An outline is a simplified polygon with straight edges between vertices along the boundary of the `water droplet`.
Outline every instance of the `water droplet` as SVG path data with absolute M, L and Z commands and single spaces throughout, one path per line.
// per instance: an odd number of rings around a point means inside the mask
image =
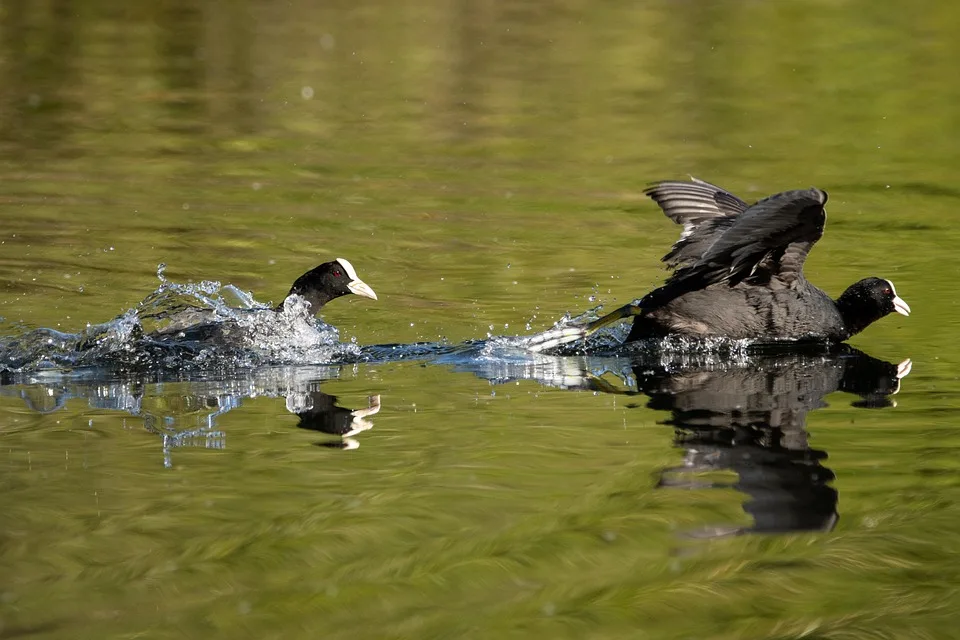
M 512 265 L 510 264 L 512 263 L 507 263 L 506 265 L 506 269 L 510 269 Z
M 311 100 L 314 96 L 314 89 L 309 86 L 303 86 L 301 89 L 301 97 L 305 100 Z
M 588 301 L 591 302 L 595 302 L 596 300 L 596 296 L 592 295 L 588 297 Z

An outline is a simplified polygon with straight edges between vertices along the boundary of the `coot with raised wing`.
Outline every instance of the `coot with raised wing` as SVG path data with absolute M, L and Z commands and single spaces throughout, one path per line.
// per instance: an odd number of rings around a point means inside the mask
M 645 190 L 671 220 L 684 226 L 682 236 L 662 259 L 674 271 L 664 284 L 637 301 L 584 326 L 569 326 L 546 332 L 532 346 L 540 350 L 573 341 L 624 318 L 634 317 L 628 341 L 675 335 L 764 340 L 814 340 L 842 342 L 893 311 L 908 316 L 911 308 L 898 296 L 892 282 L 874 276 L 854 283 L 836 301 L 804 278 L 803 267 L 807 254 L 824 232 L 826 192 L 819 189 L 795 190 L 772 195 L 751 205 L 721 188 L 693 177 L 692 182 L 662 181 Z

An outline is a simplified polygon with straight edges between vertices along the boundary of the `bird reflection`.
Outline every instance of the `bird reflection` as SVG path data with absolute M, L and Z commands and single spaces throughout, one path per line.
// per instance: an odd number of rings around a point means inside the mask
M 336 449 L 356 449 L 359 445 L 356 435 L 373 427 L 370 417 L 380 411 L 380 395 L 370 396 L 367 408 L 353 409 L 338 406 L 336 397 L 320 391 L 320 383 L 339 375 L 339 367 L 277 367 L 211 380 L 196 380 L 179 386 L 174 383 L 150 384 L 138 377 L 88 380 L 55 378 L 51 380 L 0 378 L 0 396 L 19 397 L 32 412 L 51 413 L 65 409 L 69 399 L 84 398 L 91 408 L 120 411 L 141 419 L 146 430 L 161 437 L 164 467 L 172 467 L 174 451 L 185 448 L 226 449 L 226 433 L 219 425 L 221 417 L 228 412 L 240 410 L 245 399 L 255 397 L 284 397 L 286 409 L 298 417 L 297 427 L 332 435 L 334 439 L 316 444 Z
M 675 428 L 675 444 L 684 450 L 683 463 L 661 470 L 658 488 L 687 489 L 733 488 L 749 496 L 743 507 L 753 520 L 752 527 L 718 526 L 697 533 L 705 537 L 750 532 L 829 531 L 838 523 L 838 491 L 830 485 L 835 473 L 824 465 L 828 453 L 809 446 L 806 422 L 808 413 L 826 406 L 825 396 L 839 390 L 860 396 L 852 405 L 866 409 L 896 406 L 891 397 L 898 392 L 901 379 L 910 372 L 910 359 L 896 365 L 872 357 L 846 345 L 833 348 L 813 347 L 804 352 L 767 351 L 732 355 L 728 354 L 657 351 L 635 352 L 624 358 L 567 357 L 550 365 L 540 353 L 529 359 L 526 369 L 516 362 L 506 377 L 503 370 L 463 363 L 459 366 L 492 381 L 526 378 L 562 388 L 575 388 L 649 398 L 646 407 L 670 413 L 664 423 Z M 739 479 L 729 484 L 714 480 L 717 471 L 734 471 Z
M 378 413 L 381 407 L 379 395 L 370 396 L 368 407 L 363 409 L 349 409 L 337 405 L 337 397 L 324 393 L 317 388 L 305 394 L 291 394 L 287 396 L 287 409 L 299 417 L 298 427 L 331 435 L 338 436 L 339 440 L 319 442 L 318 445 L 332 448 L 353 449 L 359 447 L 359 442 L 352 437 L 373 427 L 373 423 L 367 418 Z
M 889 397 L 899 390 L 900 379 L 909 373 L 910 360 L 896 366 L 847 347 L 830 355 L 759 355 L 737 366 L 714 370 L 702 368 L 634 366 L 637 390 L 649 396 L 648 407 L 670 412 L 670 418 L 663 422 L 676 428 L 675 442 L 686 451 L 683 464 L 662 470 L 659 487 L 694 488 L 701 474 L 721 470 L 735 471 L 739 479 L 731 486 L 750 496 L 743 509 L 753 518 L 753 526 L 746 528 L 716 529 L 713 533 L 831 530 L 838 520 L 836 490 L 828 484 L 836 477 L 824 464 L 828 454 L 810 446 L 805 428 L 808 412 L 825 406 L 824 397 L 837 390 L 853 392 L 861 397 L 854 406 L 883 408 L 894 404 Z

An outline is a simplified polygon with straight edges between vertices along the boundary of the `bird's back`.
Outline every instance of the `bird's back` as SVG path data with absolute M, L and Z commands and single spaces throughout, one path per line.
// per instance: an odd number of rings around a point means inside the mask
M 697 338 L 720 337 L 735 339 L 793 339 L 808 338 L 830 340 L 841 340 L 845 337 L 842 319 L 834 303 L 825 292 L 803 280 L 802 285 L 794 288 L 777 289 L 744 283 L 731 287 L 721 283 L 682 294 L 659 306 L 646 310 L 635 318 L 628 341 L 674 334 Z

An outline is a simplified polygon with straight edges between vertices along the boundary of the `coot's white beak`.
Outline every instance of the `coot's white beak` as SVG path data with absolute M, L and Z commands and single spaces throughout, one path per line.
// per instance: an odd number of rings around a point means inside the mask
M 347 287 L 351 293 L 376 300 L 378 299 L 376 294 L 372 288 L 361 280 L 359 279 L 355 279 L 347 284 Z
M 347 276 L 352 279 L 347 285 L 348 290 L 354 294 L 377 300 L 377 296 L 371 287 L 362 281 L 357 275 L 356 271 L 350 262 L 344 258 L 337 258 L 336 261 L 345 269 Z
M 894 309 L 896 312 L 905 316 L 909 316 L 911 310 L 909 306 L 903 299 L 896 295 L 893 300 Z

